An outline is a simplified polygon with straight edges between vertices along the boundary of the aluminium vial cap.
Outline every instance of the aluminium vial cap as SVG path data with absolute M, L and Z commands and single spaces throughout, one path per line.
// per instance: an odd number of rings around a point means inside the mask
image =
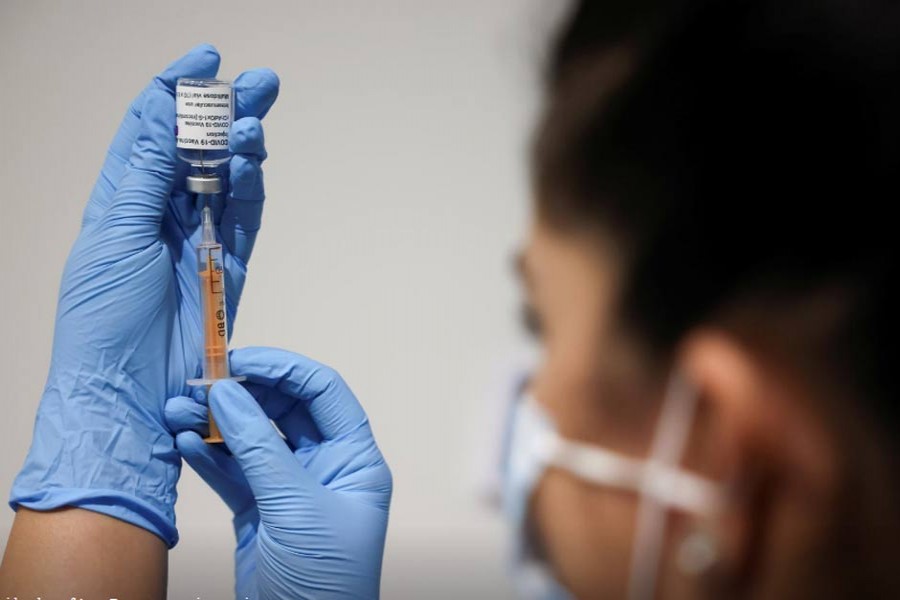
M 217 194 L 222 192 L 222 182 L 220 177 L 216 175 L 207 175 L 196 174 L 187 176 L 186 181 L 186 189 L 190 192 L 200 194 Z

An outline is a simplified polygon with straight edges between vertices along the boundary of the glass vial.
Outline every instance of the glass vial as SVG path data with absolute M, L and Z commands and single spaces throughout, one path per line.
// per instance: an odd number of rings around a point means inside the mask
M 176 124 L 177 154 L 179 158 L 199 170 L 200 175 L 213 175 L 210 171 L 230 158 L 228 147 L 228 135 L 234 116 L 234 98 L 232 82 L 214 79 L 178 78 L 176 88 Z

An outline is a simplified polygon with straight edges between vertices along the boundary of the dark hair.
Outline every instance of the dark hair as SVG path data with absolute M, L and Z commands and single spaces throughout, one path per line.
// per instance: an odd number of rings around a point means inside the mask
M 625 324 L 656 352 L 669 353 L 691 328 L 742 308 L 755 307 L 767 317 L 782 311 L 788 324 L 803 321 L 805 309 L 790 312 L 786 307 L 826 299 L 841 307 L 832 323 L 803 332 L 811 355 L 794 357 L 846 385 L 896 427 L 896 412 L 889 378 L 896 334 L 896 294 L 890 285 L 897 272 L 893 220 L 900 187 L 900 4 L 886 1 L 844 0 L 598 1 L 580 1 L 556 41 L 546 73 L 547 104 L 534 147 L 534 171 L 538 213 L 542 221 L 560 229 L 602 230 L 624 249 L 626 267 L 618 309 Z M 794 348 L 793 330 L 775 331 Z

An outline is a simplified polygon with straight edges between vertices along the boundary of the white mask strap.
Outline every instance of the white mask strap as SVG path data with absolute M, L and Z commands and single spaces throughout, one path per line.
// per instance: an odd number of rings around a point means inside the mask
M 672 509 L 695 515 L 711 515 L 718 511 L 722 500 L 720 486 L 712 481 L 684 470 L 679 467 L 689 437 L 697 406 L 697 392 L 685 380 L 676 374 L 670 380 L 657 422 L 656 431 L 648 458 L 634 458 L 597 446 L 562 438 L 553 426 L 532 427 L 528 432 L 528 452 L 531 460 L 543 467 L 554 467 L 570 473 L 580 479 L 596 485 L 635 492 L 640 496 L 631 565 L 629 592 L 631 600 L 653 599 L 663 543 L 667 510 Z M 532 396 L 523 400 L 534 414 L 543 415 L 543 411 Z
M 696 514 L 706 514 L 715 508 L 718 498 L 718 491 L 716 485 L 703 478 L 667 465 L 662 462 L 631 458 L 603 448 L 561 438 L 555 431 L 546 431 L 533 442 L 535 451 L 545 466 L 558 468 L 574 475 L 580 479 L 597 485 L 632 491 L 652 497 L 659 503 L 674 509 Z
M 659 469 L 661 473 L 676 471 L 688 440 L 697 405 L 697 391 L 677 373 L 671 377 L 657 424 L 656 434 L 651 447 L 647 467 Z M 666 513 L 671 504 L 662 503 L 656 494 L 643 493 L 638 510 L 631 566 L 629 596 L 633 600 L 648 600 L 654 597 L 659 570 L 666 523 Z M 710 482 L 704 482 L 708 499 L 707 506 L 693 513 L 708 514 L 714 510 L 717 493 L 715 485 Z M 680 475 L 688 475 L 681 470 Z

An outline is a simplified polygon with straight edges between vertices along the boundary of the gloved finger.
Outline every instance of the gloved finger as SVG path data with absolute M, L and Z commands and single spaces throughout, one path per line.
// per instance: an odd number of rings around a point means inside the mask
M 289 444 L 295 449 L 301 449 L 316 445 L 322 441 L 322 436 L 315 424 L 305 404 L 273 388 L 258 384 L 248 382 L 245 387 L 261 406 L 268 418 L 275 422 L 284 435 Z
M 229 149 L 233 153 L 255 158 L 261 161 L 265 160 L 267 154 L 265 148 L 263 131 L 261 121 L 256 117 L 245 117 L 234 122 L 231 128 L 229 139 Z
M 239 384 L 231 380 L 222 380 L 215 383 L 210 391 L 209 399 L 215 420 L 229 450 L 242 471 L 253 493 L 262 520 L 270 519 L 278 512 L 282 499 L 286 497 L 301 501 L 310 497 L 311 486 L 318 486 L 317 482 L 302 468 L 290 449 L 273 426 L 257 401 Z
M 308 447 L 320 443 L 322 438 L 305 405 L 275 389 L 265 386 L 247 382 L 243 386 L 260 405 L 267 417 L 275 423 L 293 449 Z M 170 430 L 176 433 L 181 430 L 192 429 L 206 435 L 208 423 L 208 399 L 204 390 L 198 387 L 193 393 L 193 398 L 178 397 L 168 400 L 165 411 L 166 420 Z
M 306 357 L 280 349 L 255 347 L 235 350 L 230 353 L 231 367 L 234 373 L 247 376 L 251 382 L 274 388 L 305 404 L 318 430 L 326 440 L 338 438 L 358 430 L 369 420 L 355 396 L 337 372 L 330 368 Z
M 159 238 L 162 217 L 174 183 L 176 159 L 174 130 L 172 124 L 175 107 L 174 97 L 164 91 L 153 90 L 147 96 L 141 118 L 141 129 L 134 143 L 128 165 L 110 205 L 101 222 L 110 234 L 129 242 L 129 247 L 122 250 L 128 251 L 146 248 Z
M 167 220 L 171 221 L 170 226 L 173 232 L 177 232 L 179 238 L 185 236 L 188 231 L 192 231 L 200 225 L 200 212 L 195 206 L 197 195 L 179 187 L 179 182 L 186 176 L 181 173 L 181 165 L 177 165 L 176 169 L 175 184 L 169 204 L 169 212 L 164 218 L 164 225 Z
M 275 72 L 267 68 L 258 68 L 243 72 L 234 80 L 235 103 L 235 119 L 240 119 L 246 117 L 255 117 L 261 119 L 265 116 L 277 98 L 280 86 L 280 80 Z
M 204 436 L 208 436 L 208 407 L 192 398 L 183 396 L 167 399 L 164 410 L 164 415 L 167 427 L 174 434 L 189 430 L 197 432 Z
M 246 117 L 235 122 L 232 126 L 229 142 L 233 156 L 230 162 L 230 190 L 219 227 L 223 242 L 234 257 L 246 264 L 249 260 L 260 225 L 264 199 L 263 175 L 261 165 L 266 156 L 262 123 L 255 117 Z
M 95 222 L 106 210 L 124 172 L 135 141 L 141 128 L 140 124 L 144 105 L 148 94 L 153 91 L 163 91 L 174 94 L 177 79 L 183 77 L 214 77 L 219 69 L 220 57 L 216 49 L 207 43 L 194 48 L 171 64 L 161 73 L 154 78 L 130 105 L 108 150 L 104 164 L 83 215 L 83 225 Z M 174 129 L 174 113 L 170 124 Z
M 248 508 L 253 501 L 252 492 L 237 461 L 217 445 L 207 444 L 195 431 L 183 431 L 175 437 L 176 446 L 182 456 L 195 472 L 212 487 L 235 514 L 240 514 Z

